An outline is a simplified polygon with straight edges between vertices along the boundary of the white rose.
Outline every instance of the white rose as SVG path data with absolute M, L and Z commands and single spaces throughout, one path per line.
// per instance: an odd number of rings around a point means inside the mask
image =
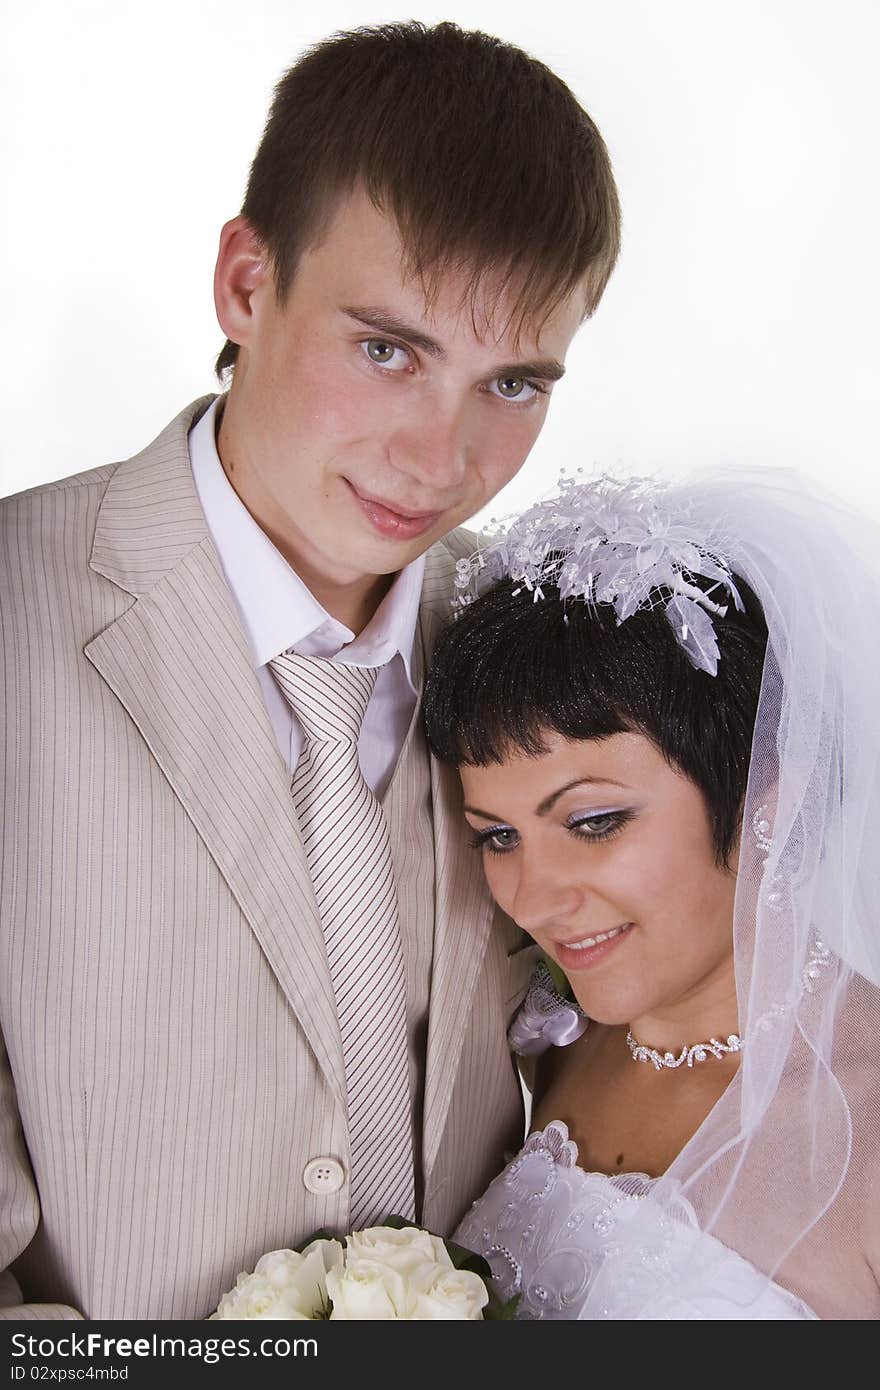
M 345 1256 L 343 1244 L 337 1239 L 318 1238 L 314 1240 L 304 1247 L 302 1253 L 302 1259 L 306 1261 L 315 1251 L 319 1256 L 326 1272 L 336 1267 L 342 1267 L 345 1262 Z
M 410 1227 L 399 1230 L 389 1227 L 379 1226 L 352 1233 L 346 1240 L 346 1268 L 352 1268 L 360 1261 L 378 1262 L 406 1276 L 412 1276 L 418 1270 L 423 1270 L 428 1266 L 452 1269 L 452 1261 L 441 1238 L 419 1228 Z
M 485 1282 L 476 1274 L 468 1270 L 442 1270 L 429 1288 L 418 1294 L 413 1311 L 408 1315 L 415 1320 L 482 1320 L 484 1308 L 489 1297 Z
M 333 1303 L 332 1318 L 343 1320 L 399 1320 L 481 1319 L 488 1295 L 483 1281 L 473 1273 L 456 1271 L 442 1239 L 418 1228 L 373 1227 L 347 1236 L 344 1269 L 328 1273 L 327 1288 Z
M 396 1320 L 405 1318 L 409 1299 L 405 1279 L 396 1271 L 380 1263 L 361 1259 L 353 1267 L 333 1270 L 327 1273 L 327 1290 L 333 1305 L 331 1320 Z
M 340 1288 L 343 1310 L 339 1316 L 347 1319 L 412 1318 L 419 1295 L 431 1286 L 441 1272 L 453 1267 L 442 1240 L 415 1226 L 401 1229 L 379 1226 L 353 1233 L 346 1240 L 345 1275 L 351 1284 Z M 336 1314 L 336 1301 L 334 1297 L 334 1318 Z
M 327 1273 L 343 1264 L 343 1249 L 338 1241 L 319 1240 L 311 1243 L 302 1253 L 288 1250 L 272 1251 L 261 1257 L 252 1273 L 240 1273 L 232 1290 L 223 1296 L 211 1320 L 315 1320 L 323 1315 L 327 1302 Z

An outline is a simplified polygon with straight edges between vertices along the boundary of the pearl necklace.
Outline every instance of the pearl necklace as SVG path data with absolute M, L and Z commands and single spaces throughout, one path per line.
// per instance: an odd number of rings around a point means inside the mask
M 735 1034 L 729 1035 L 725 1042 L 713 1037 L 708 1041 L 689 1046 L 685 1045 L 677 1057 L 670 1051 L 663 1053 L 638 1043 L 628 1028 L 626 1039 L 633 1060 L 637 1062 L 650 1062 L 658 1071 L 664 1068 L 675 1069 L 685 1064 L 691 1069 L 695 1062 L 702 1062 L 710 1055 L 720 1060 L 726 1055 L 740 1052 L 744 1045 L 744 1039 Z

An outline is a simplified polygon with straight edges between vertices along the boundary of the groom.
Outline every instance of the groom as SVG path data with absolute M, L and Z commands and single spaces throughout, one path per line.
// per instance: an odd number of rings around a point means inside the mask
M 519 51 L 484 35 L 408 23 L 340 35 L 309 53 L 280 81 L 240 214 L 223 228 L 214 282 L 228 392 L 194 402 L 135 459 L 100 467 L 71 448 L 72 477 L 5 501 L 0 549 L 5 728 L 0 1017 L 7 1055 L 0 1073 L 0 1299 L 3 1317 L 197 1318 L 209 1313 L 237 1273 L 270 1249 L 299 1243 L 318 1227 L 344 1231 L 397 1210 L 446 1233 L 521 1139 L 521 1097 L 504 1038 L 532 964 L 511 921 L 493 913 L 448 774 L 429 760 L 417 717 L 422 674 L 469 538 L 455 530 L 518 472 L 539 432 L 574 331 L 597 304 L 616 257 L 619 212 L 602 138 L 560 79 Z

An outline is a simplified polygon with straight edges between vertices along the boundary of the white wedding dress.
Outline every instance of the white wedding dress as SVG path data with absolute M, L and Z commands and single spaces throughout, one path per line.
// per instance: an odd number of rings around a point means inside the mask
M 502 1300 L 519 1294 L 518 1319 L 624 1318 L 694 1320 L 766 1320 L 815 1319 L 817 1315 L 799 1299 L 760 1274 L 749 1262 L 708 1235 L 700 1236 L 702 1252 L 711 1243 L 710 1275 L 705 1286 L 669 1301 L 670 1280 L 664 1278 L 664 1266 L 674 1267 L 676 1249 L 694 1237 L 694 1225 L 687 1220 L 673 1220 L 656 1206 L 656 1220 L 652 1220 L 651 1191 L 658 1181 L 639 1174 L 608 1176 L 577 1167 L 577 1149 L 564 1123 L 555 1122 L 529 1138 L 521 1152 L 470 1209 L 454 1237 L 460 1244 L 483 1255 L 491 1267 Z M 608 1262 L 620 1261 L 625 1250 L 619 1284 L 612 1278 L 606 1285 L 614 1291 L 607 1306 L 582 1313 L 597 1275 L 615 1275 Z M 626 1239 L 626 1225 L 639 1213 L 636 1270 Z

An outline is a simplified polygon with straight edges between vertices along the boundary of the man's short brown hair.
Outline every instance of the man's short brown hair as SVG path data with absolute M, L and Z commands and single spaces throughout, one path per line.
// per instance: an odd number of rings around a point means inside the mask
M 279 83 L 251 171 L 242 212 L 270 254 L 279 302 L 284 303 L 301 252 L 316 242 L 340 198 L 361 185 L 378 207 L 396 218 L 410 270 L 421 278 L 429 295 L 445 269 L 465 270 L 472 294 L 489 271 L 514 293 L 518 325 L 548 313 L 582 282 L 585 316 L 596 308 L 619 250 L 619 203 L 607 151 L 599 131 L 560 78 L 522 50 L 493 37 L 445 22 L 432 27 L 409 21 L 336 34 L 307 52 Z M 228 340 L 217 361 L 217 374 L 234 365 L 239 348 Z

